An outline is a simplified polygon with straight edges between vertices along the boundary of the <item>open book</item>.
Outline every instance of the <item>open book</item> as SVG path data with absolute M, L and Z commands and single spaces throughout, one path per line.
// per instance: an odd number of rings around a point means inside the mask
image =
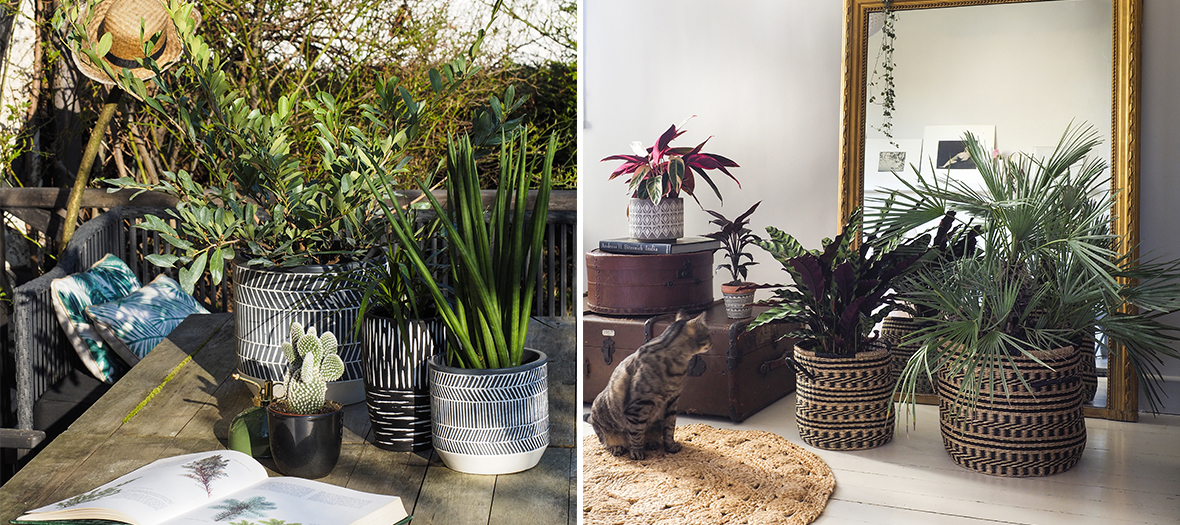
M 406 523 L 409 519 L 400 498 L 355 491 L 320 482 L 291 477 L 268 477 L 266 470 L 247 454 L 230 450 L 219 450 L 178 456 L 158 460 L 86 493 L 29 512 L 11 522 L 15 524 L 51 523 L 57 525 L 105 520 L 136 525 L 219 524 L 233 525 L 388 525 Z

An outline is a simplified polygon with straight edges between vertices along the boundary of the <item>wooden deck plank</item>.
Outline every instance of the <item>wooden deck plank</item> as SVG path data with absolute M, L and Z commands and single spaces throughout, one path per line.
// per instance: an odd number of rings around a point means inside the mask
M 236 366 L 235 359 L 225 359 L 221 352 L 216 352 L 223 345 L 233 345 L 233 332 L 222 327 L 206 342 L 194 351 L 192 360 L 180 368 L 173 379 L 166 384 L 128 421 L 116 431 L 116 436 L 127 435 L 173 437 L 177 435 L 202 407 L 215 405 L 217 400 L 215 394 L 221 382 L 230 375 Z M 159 374 L 147 374 L 129 375 L 127 379 L 135 379 L 139 384 L 133 386 L 139 391 L 151 393 L 185 359 L 172 357 L 172 367 L 162 366 Z M 214 314 L 210 316 L 195 316 L 199 319 L 205 317 L 227 317 L 231 314 Z M 147 397 L 141 394 L 136 401 L 137 405 Z M 112 417 L 124 418 L 127 414 L 111 414 Z M 219 319 L 206 319 L 207 322 L 218 323 Z M 162 348 L 156 348 L 149 357 Z
M 497 476 L 463 474 L 446 468 L 435 454 L 427 469 L 420 493 L 411 513 L 414 517 L 413 525 L 483 524 L 488 522 Z
M 34 468 L 26 467 L 5 483 L 0 491 L 0 523 L 6 524 L 28 509 L 36 508 L 55 501 L 50 498 L 62 485 L 70 481 L 82 465 L 105 440 L 105 436 L 93 436 L 67 432 L 56 438 L 52 443 L 55 453 L 51 455 L 39 455 L 34 459 L 36 463 Z
M 190 316 L 163 342 L 116 384 L 70 427 L 72 431 L 110 435 L 122 425 L 122 420 L 144 399 L 144 393 L 149 392 L 157 386 L 169 372 L 191 352 L 197 351 L 226 331 L 226 325 L 232 321 L 232 314 L 216 314 L 208 316 Z M 232 324 L 229 331 L 232 335 Z
M 368 492 L 389 494 L 401 497 L 408 512 L 415 508 L 420 490 L 423 484 L 429 462 L 429 450 L 425 457 L 420 453 L 385 451 L 369 443 L 365 446 L 348 482 L 347 488 Z
M 550 447 L 545 452 L 537 466 L 529 470 L 514 474 L 497 476 L 488 525 L 552 524 L 569 523 L 569 477 L 574 449 Z

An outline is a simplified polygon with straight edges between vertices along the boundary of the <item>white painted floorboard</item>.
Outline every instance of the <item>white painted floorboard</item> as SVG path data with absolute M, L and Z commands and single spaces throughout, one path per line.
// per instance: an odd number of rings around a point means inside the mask
M 830 452 L 803 445 L 823 458 L 836 474 L 837 487 L 817 525 L 874 524 L 981 524 L 1076 525 L 1093 523 L 1180 525 L 1180 416 L 1142 414 L 1138 423 L 1125 423 L 1087 418 L 1088 445 L 1080 462 L 1068 472 L 1046 478 L 1001 478 L 976 473 L 956 466 L 943 449 L 939 432 L 936 406 L 918 406 L 915 426 L 901 430 L 891 443 L 873 450 L 854 452 Z M 794 398 L 792 394 L 737 425 L 723 418 L 680 417 L 679 424 L 703 423 L 722 428 L 766 430 L 801 445 L 793 418 Z M 579 435 L 593 435 L 590 425 L 579 421 Z

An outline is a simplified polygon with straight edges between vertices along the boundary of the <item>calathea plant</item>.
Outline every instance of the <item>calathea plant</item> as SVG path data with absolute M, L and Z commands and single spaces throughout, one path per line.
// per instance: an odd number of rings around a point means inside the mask
M 333 333 L 326 331 L 317 337 L 315 327 L 308 326 L 306 331 L 299 323 L 295 322 L 290 327 L 291 342 L 284 342 L 281 346 L 284 355 L 288 362 L 287 377 L 285 381 L 287 406 L 296 414 L 318 414 L 324 409 L 327 382 L 337 380 L 344 373 L 344 363 L 337 353 L 338 342 Z
M 733 161 L 720 155 L 701 152 L 708 139 L 694 147 L 671 147 L 670 142 L 685 132 L 673 125 L 658 138 L 654 145 L 645 149 L 639 141 L 631 142 L 632 155 L 622 154 L 605 157 L 602 161 L 619 160 L 624 162 L 610 176 L 610 180 L 625 175 L 631 175 L 627 182 L 634 198 L 650 200 L 654 204 L 658 204 L 662 199 L 679 197 L 682 192 L 692 197 L 699 202 L 695 195 L 696 183 L 694 172 L 704 180 L 722 201 L 721 195 L 716 185 L 707 174 L 706 170 L 719 170 L 741 185 L 727 168 L 739 166 Z
M 930 237 L 926 235 L 904 242 L 876 243 L 871 239 L 854 246 L 852 241 L 860 232 L 860 213 L 858 209 L 835 239 L 824 239 L 822 250 L 807 250 L 792 236 L 773 227 L 766 227 L 770 238 L 758 244 L 773 256 L 793 278 L 794 283 L 775 290 L 774 306 L 761 314 L 750 324 L 751 328 L 772 322 L 799 323 L 800 327 L 786 336 L 802 339 L 797 346 L 821 354 L 839 357 L 851 357 L 864 350 L 874 337 L 871 329 L 897 305 L 897 294 L 891 289 L 895 280 L 909 271 L 929 253 Z

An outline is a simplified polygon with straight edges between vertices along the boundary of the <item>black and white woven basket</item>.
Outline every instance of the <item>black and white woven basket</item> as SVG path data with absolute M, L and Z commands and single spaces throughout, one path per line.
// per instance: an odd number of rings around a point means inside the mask
M 429 449 L 431 445 L 431 417 L 428 375 L 428 359 L 445 350 L 445 326 L 440 318 L 408 321 L 404 332 L 394 319 L 370 314 L 366 315 L 362 325 L 362 367 L 366 400 L 376 446 L 397 451 L 417 451 Z
M 819 448 L 833 450 L 856 450 L 872 448 L 888 443 L 893 437 L 896 416 L 892 410 L 892 397 L 895 381 L 892 374 L 893 358 L 889 350 L 879 345 L 874 345 L 874 350 L 859 353 L 852 357 L 831 357 L 819 356 L 814 352 L 795 347 L 794 357 L 800 369 L 796 374 L 796 420 L 800 435 L 804 442 Z
M 1011 477 L 1046 476 L 1063 472 L 1076 464 L 1085 448 L 1086 431 L 1082 405 L 1082 387 L 1079 371 L 1081 355 L 1072 346 L 1034 353 L 1048 368 L 1023 355 L 1012 356 L 1016 369 L 1006 360 L 995 370 L 1006 384 L 1007 393 L 999 383 L 993 388 L 982 387 L 974 411 L 968 411 L 956 398 L 964 376 L 963 371 L 953 376 L 944 370 L 939 373 L 940 422 L 944 445 L 953 460 L 962 467 L 991 475 Z M 976 370 L 986 375 L 989 370 Z
M 893 357 L 893 367 L 892 376 L 895 382 L 898 380 L 908 361 L 918 349 L 919 345 L 905 340 L 910 334 L 928 325 L 912 318 L 904 317 L 887 317 L 882 321 L 881 338 L 888 345 Z M 915 387 L 915 394 L 934 394 L 934 386 L 924 372 L 917 379 Z
M 547 375 L 547 358 L 544 353 L 526 348 L 522 365 L 510 368 L 483 370 L 462 369 L 443 365 L 444 355 L 433 356 L 429 361 L 433 440 L 434 447 L 448 468 L 465 473 L 486 474 L 505 474 L 525 470 L 536 465 L 549 443 Z

